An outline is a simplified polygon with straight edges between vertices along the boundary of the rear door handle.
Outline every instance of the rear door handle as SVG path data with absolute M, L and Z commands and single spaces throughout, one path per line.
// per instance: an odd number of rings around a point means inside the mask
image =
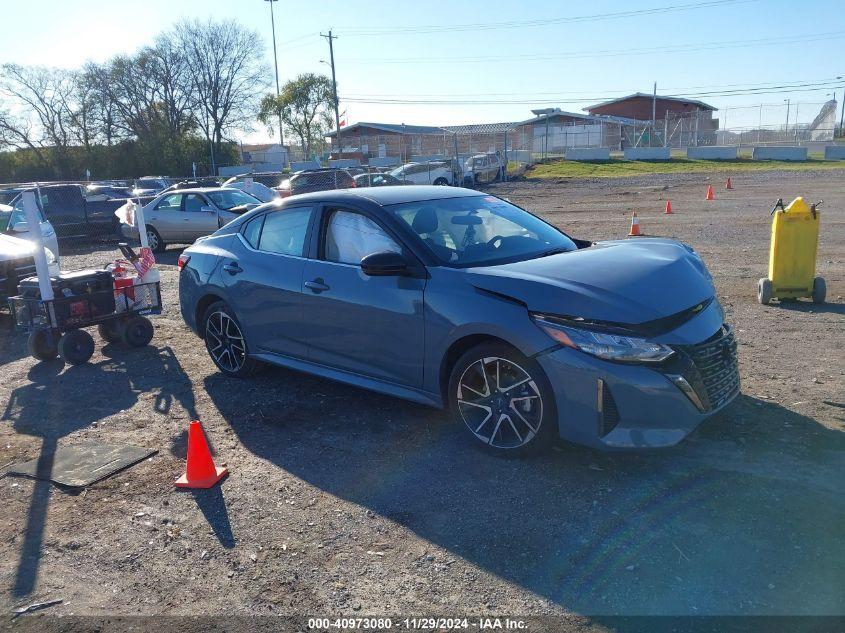
M 310 281 L 305 282 L 305 287 L 309 289 L 313 292 L 317 294 L 326 291 L 331 288 L 319 279 L 316 280 Z
M 243 268 L 241 268 L 237 262 L 234 261 L 230 263 L 223 266 L 223 270 L 227 272 L 231 275 L 235 275 L 239 273 L 243 272 Z

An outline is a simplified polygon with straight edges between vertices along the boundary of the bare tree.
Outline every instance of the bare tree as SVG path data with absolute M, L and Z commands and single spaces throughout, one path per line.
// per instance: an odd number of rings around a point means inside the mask
M 226 22 L 188 20 L 178 23 L 174 31 L 179 36 L 181 49 L 187 62 L 198 107 L 194 113 L 198 125 L 214 148 L 219 147 L 225 136 L 237 130 L 250 130 L 257 113 L 260 96 L 268 84 L 268 68 L 263 61 L 264 47 L 259 34 L 236 23 Z
M 71 72 L 38 66 L 28 67 L 12 64 L 5 64 L 0 67 L 0 93 L 11 101 L 13 110 L 6 109 L 0 113 L 0 136 L 5 144 L 17 148 L 30 148 L 46 166 L 46 156 L 49 149 L 59 176 L 67 174 L 69 167 L 68 150 L 73 140 L 72 127 L 72 115 L 74 86 Z

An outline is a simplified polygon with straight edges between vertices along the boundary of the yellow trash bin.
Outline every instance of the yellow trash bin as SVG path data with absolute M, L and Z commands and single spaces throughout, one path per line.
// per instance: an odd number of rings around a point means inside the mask
M 778 201 L 772 210 L 772 224 L 768 278 L 760 279 L 758 283 L 758 301 L 765 306 L 774 298 L 782 300 L 809 297 L 816 303 L 825 302 L 826 288 L 824 279 L 815 275 L 815 271 L 820 219 L 818 207 L 821 203 L 808 205 L 801 196 L 784 208 L 782 199 Z

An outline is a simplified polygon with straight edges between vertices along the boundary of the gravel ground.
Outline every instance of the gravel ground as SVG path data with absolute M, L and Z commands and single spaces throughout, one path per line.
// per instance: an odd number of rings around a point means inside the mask
M 149 446 L 160 451 L 147 461 L 74 495 L 40 482 L 10 477 L 0 479 L 0 608 L 62 598 L 51 614 L 416 614 L 583 614 L 596 624 L 609 614 L 844 614 L 845 444 L 845 302 L 845 171 L 748 173 L 734 178 L 732 192 L 715 180 L 717 200 L 704 202 L 707 175 L 671 175 L 612 180 L 522 181 L 491 188 L 577 236 L 590 239 L 617 238 L 627 234 L 630 210 L 638 210 L 644 233 L 681 238 L 700 252 L 713 273 L 720 298 L 739 336 L 743 395 L 675 449 L 617 456 L 563 444 L 546 456 L 529 460 L 501 460 L 465 447 L 460 433 L 441 412 L 286 370 L 270 369 L 249 382 L 227 380 L 216 372 L 200 341 L 185 328 L 178 313 L 176 248 L 161 258 L 165 312 L 157 320 L 153 345 L 140 351 L 101 343 L 90 363 L 77 367 L 35 362 L 27 356 L 23 336 L 0 333 L 0 465 L 49 453 L 56 446 L 93 440 Z M 756 303 L 756 282 L 766 271 L 772 202 L 800 195 L 825 200 L 818 268 L 827 281 L 829 303 L 817 307 L 808 302 L 763 307 Z M 201 418 L 220 462 L 232 471 L 221 486 L 207 491 L 176 491 L 171 482 L 184 468 L 188 420 Z M 66 270 L 103 264 L 112 250 L 64 255 Z M 665 198 L 671 198 L 675 215 L 662 215 Z

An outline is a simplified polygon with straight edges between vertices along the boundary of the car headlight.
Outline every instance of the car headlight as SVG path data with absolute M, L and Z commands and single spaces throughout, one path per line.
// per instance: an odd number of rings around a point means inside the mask
M 668 346 L 642 338 L 596 331 L 567 326 L 560 324 L 540 315 L 532 315 L 534 322 L 556 342 L 606 360 L 630 363 L 660 363 L 674 354 L 674 350 Z

